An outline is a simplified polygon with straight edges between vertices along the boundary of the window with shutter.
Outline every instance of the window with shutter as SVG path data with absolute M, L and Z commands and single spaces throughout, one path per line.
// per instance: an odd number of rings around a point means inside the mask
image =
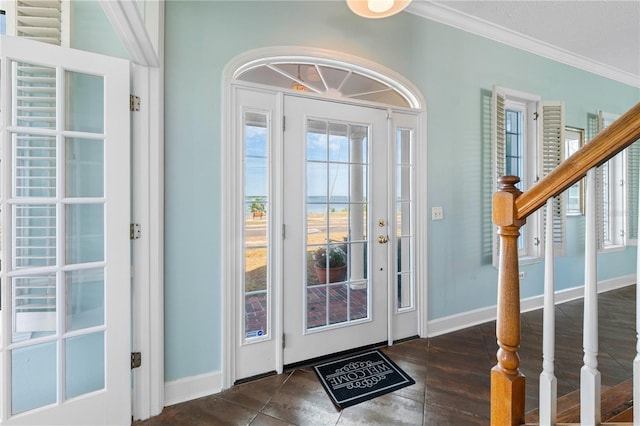
M 564 106 L 563 102 L 555 101 L 542 101 L 537 115 L 543 119 L 539 120 L 539 124 L 542 146 L 542 156 L 541 160 L 542 170 L 542 176 L 546 176 L 549 173 L 563 161 L 564 157 Z M 566 242 L 565 232 L 566 228 L 565 219 L 565 201 L 566 197 L 559 195 L 553 199 L 553 219 L 552 224 L 553 228 L 554 250 L 555 255 L 562 256 L 565 254 Z M 545 216 L 545 228 L 547 225 L 547 219 Z
M 524 191 L 532 186 L 542 176 L 548 173 L 563 160 L 564 150 L 564 107 L 562 102 L 554 101 L 541 102 L 538 96 L 495 86 L 493 93 L 492 129 L 494 164 L 493 175 L 495 183 L 502 175 L 517 175 L 522 180 L 518 187 Z M 536 212 L 528 218 L 526 225 L 522 228 L 518 246 L 521 263 L 538 260 L 542 255 L 541 232 L 540 225 L 542 212 Z M 554 202 L 553 228 L 557 254 L 563 255 L 565 250 L 565 197 L 558 197 Z M 499 250 L 497 232 L 493 234 L 493 264 L 497 265 Z
M 10 35 L 28 38 L 38 41 L 61 46 L 69 47 L 69 35 L 70 1 L 52 0 L 14 0 L 0 2 L 6 11 L 6 22 L 7 34 Z
M 638 226 L 640 182 L 640 142 L 638 140 L 626 150 L 627 154 L 626 158 L 627 162 L 626 167 L 627 197 L 628 202 L 626 211 L 628 212 L 627 229 L 627 245 L 637 245 L 638 241 Z

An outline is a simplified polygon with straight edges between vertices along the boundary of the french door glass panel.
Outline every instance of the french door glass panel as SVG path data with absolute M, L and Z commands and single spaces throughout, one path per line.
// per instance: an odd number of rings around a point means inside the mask
M 103 268 L 94 268 L 92 275 L 83 267 L 83 263 L 104 262 L 104 170 L 103 163 L 104 137 L 97 134 L 87 134 L 85 138 L 65 138 L 59 133 L 39 135 L 35 129 L 57 130 L 58 113 L 50 98 L 57 94 L 57 70 L 25 63 L 12 62 L 12 77 L 17 87 L 11 120 L 33 131 L 10 133 L 13 142 L 11 180 L 13 197 L 7 202 L 11 207 L 13 245 L 13 273 L 11 278 L 14 312 L 12 342 L 39 341 L 50 336 L 59 336 L 54 341 L 24 347 L 12 351 L 12 376 L 19 379 L 14 381 L 11 415 L 57 402 L 58 380 L 66 382 L 64 399 L 104 388 L 105 362 L 76 362 L 65 367 L 66 376 L 58 378 L 55 373 L 64 353 L 67 358 L 80 360 L 79 354 L 93 354 L 95 359 L 104 358 L 104 330 L 97 330 L 80 336 L 64 338 L 65 333 L 104 325 L 104 301 Z M 66 113 L 65 130 L 103 132 L 103 77 L 75 72 L 64 72 L 67 90 L 65 99 Z M 61 330 L 57 323 L 58 315 L 67 318 Z M 50 273 L 37 273 L 41 267 L 54 267 Z M 98 102 L 85 91 L 99 93 Z M 98 111 L 86 110 L 95 103 L 99 104 Z M 24 382 L 29 383 L 28 391 L 21 391 Z M 64 226 L 59 225 L 60 215 L 64 216 Z M 39 371 L 38 376 L 23 369 Z M 58 253 L 64 247 L 62 259 Z M 63 167 L 67 173 L 59 173 Z
M 2 119 L 2 229 L 2 321 L 0 329 L 0 396 L 0 423 L 21 422 L 61 424 L 120 423 L 130 420 L 130 376 L 126 360 L 130 345 L 129 298 L 129 242 L 118 229 L 126 230 L 129 220 L 129 115 L 125 107 L 129 84 L 129 66 L 126 61 L 37 43 L 29 40 L 0 38 L 2 54 L 16 58 L 30 54 L 38 60 L 3 60 L 2 101 L 4 115 Z M 107 164 L 115 171 L 108 174 Z
M 368 127 L 356 124 L 338 123 L 324 120 L 308 119 L 306 125 L 307 181 L 306 202 L 306 219 L 307 263 L 314 267 L 307 267 L 307 302 L 306 329 L 310 329 L 369 318 L 368 283 L 366 279 L 366 227 L 368 167 Z

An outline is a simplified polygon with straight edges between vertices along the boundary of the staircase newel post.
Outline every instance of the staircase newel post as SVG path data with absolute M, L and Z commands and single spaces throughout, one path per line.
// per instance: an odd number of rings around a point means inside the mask
M 493 221 L 499 228 L 500 250 L 499 261 L 497 307 L 496 335 L 499 348 L 497 352 L 497 365 L 491 370 L 491 426 L 524 424 L 525 392 L 525 378 L 519 369 L 520 360 L 517 351 L 520 344 L 520 305 L 518 251 L 518 240 L 520 229 L 525 223 L 525 219 L 518 219 L 515 202 L 521 191 L 514 186 L 521 180 L 515 176 L 504 176 L 499 179 L 500 188 L 493 196 Z

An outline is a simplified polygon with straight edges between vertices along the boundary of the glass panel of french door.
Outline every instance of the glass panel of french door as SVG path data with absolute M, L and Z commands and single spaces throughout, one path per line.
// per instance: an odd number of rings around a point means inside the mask
M 284 247 L 284 319 L 285 340 L 284 360 L 286 364 L 387 340 L 388 244 L 387 203 L 389 150 L 386 111 L 294 97 L 285 97 L 285 114 L 287 122 L 284 138 L 285 165 L 284 186 L 284 221 L 286 228 Z
M 0 423 L 7 424 L 123 424 L 130 421 L 130 374 L 128 365 L 130 326 L 130 249 L 126 231 L 129 220 L 129 114 L 126 108 L 129 83 L 129 65 L 126 61 L 20 39 L 1 38 L 2 71 L 1 195 L 2 245 L 1 259 L 2 309 L 0 335 Z
M 356 124 L 309 118 L 307 122 L 306 145 L 307 158 L 306 163 L 306 218 L 307 264 L 311 263 L 313 267 L 308 267 L 306 280 L 307 302 L 306 330 L 370 318 L 366 269 L 367 222 L 368 142 L 368 126 Z

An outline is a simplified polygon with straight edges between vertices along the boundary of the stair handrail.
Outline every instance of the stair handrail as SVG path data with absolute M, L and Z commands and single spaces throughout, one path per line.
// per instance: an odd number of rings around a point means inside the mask
M 517 217 L 522 220 L 543 206 L 549 198 L 557 196 L 576 183 L 586 175 L 587 171 L 604 163 L 626 148 L 640 138 L 640 103 L 638 103 L 597 135 L 588 143 L 564 161 L 532 187 L 521 195 L 516 201 Z
M 493 196 L 493 221 L 498 227 L 498 233 L 500 240 L 500 252 L 498 266 L 498 282 L 496 335 L 499 348 L 497 352 L 497 363 L 491 371 L 491 422 L 492 426 L 503 425 L 524 425 L 525 392 L 525 378 L 519 369 L 520 362 L 518 352 L 520 341 L 520 301 L 518 251 L 517 241 L 527 217 L 544 205 L 548 199 L 557 196 L 584 177 L 587 171 L 604 163 L 626 148 L 640 138 L 640 103 L 638 103 L 557 167 L 530 189 L 523 193 L 515 185 L 521 180 L 515 176 L 504 176 L 499 179 L 500 188 Z

